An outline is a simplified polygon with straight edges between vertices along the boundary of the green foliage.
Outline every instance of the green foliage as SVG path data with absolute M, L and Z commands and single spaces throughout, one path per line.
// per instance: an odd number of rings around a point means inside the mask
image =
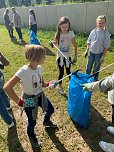
M 18 6 L 18 1 L 16 0 L 8 0 L 8 3 L 10 7 L 14 6 Z
M 5 1 L 4 0 L 0 0 L 0 8 L 2 8 L 6 7 Z

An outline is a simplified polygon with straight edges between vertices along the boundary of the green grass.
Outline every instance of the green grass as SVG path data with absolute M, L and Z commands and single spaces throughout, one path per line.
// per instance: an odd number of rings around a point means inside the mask
M 66 96 L 61 96 L 57 90 L 53 90 L 49 89 L 44 92 L 49 98 L 53 104 L 55 108 L 55 112 L 51 119 L 58 123 L 58 130 L 55 131 L 51 130 L 45 131 L 42 124 L 43 118 L 43 114 L 40 107 L 38 113 L 37 125 L 35 130 L 37 136 L 41 142 L 42 145 L 41 152 L 85 152 L 83 151 L 90 152 L 99 152 L 101 151 L 98 144 L 100 140 L 105 140 L 114 143 L 113 138 L 106 130 L 106 128 L 111 122 L 111 105 L 107 101 L 107 94 L 99 93 L 93 93 L 91 100 L 91 108 L 89 120 L 89 128 L 87 129 L 78 128 L 74 122 L 70 119 L 67 113 L 67 99 L 68 83 L 68 79 L 63 80 L 63 86 L 66 92 Z M 26 152 L 39 151 L 33 148 L 32 148 L 27 136 L 26 131 L 26 121 L 27 123 L 25 112 L 21 118 L 20 115 L 20 110 L 18 106 L 11 100 L 12 111 L 11 112 L 15 119 L 15 127 L 9 130 L 6 125 L 2 119 L 0 119 L 0 152 Z M 6 81 L 9 80 L 21 66 L 27 63 L 24 57 L 24 45 L 17 42 L 12 42 L 9 37 L 6 29 L 4 26 L 0 26 L 0 50 L 7 58 L 10 62 L 10 65 L 7 67 L 5 67 L 4 73 Z M 43 65 L 43 76 L 45 81 L 56 80 L 58 76 L 58 72 L 56 66 L 56 54 L 57 50 L 53 48 L 53 50 L 49 45 L 49 41 L 53 39 L 56 31 L 47 31 L 38 29 L 38 36 L 40 41 L 42 45 L 46 47 L 46 59 Z M 83 34 L 76 34 L 76 38 L 78 46 L 78 57 L 77 66 L 72 66 L 72 70 L 79 68 L 85 73 L 86 62 L 88 62 L 84 58 L 84 52 L 86 48 L 86 43 L 87 37 Z M 113 62 L 114 62 L 114 36 L 111 39 L 111 44 L 110 51 L 108 51 L 105 61 L 101 68 L 102 68 Z M 114 66 L 108 68 L 100 73 L 99 78 L 102 78 L 107 76 L 114 72 Z M 29 29 L 22 29 L 24 41 L 29 44 Z M 19 86 L 15 87 L 18 94 L 20 95 L 20 91 Z M 17 37 L 16 31 L 14 34 Z M 73 57 L 73 51 L 72 54 Z

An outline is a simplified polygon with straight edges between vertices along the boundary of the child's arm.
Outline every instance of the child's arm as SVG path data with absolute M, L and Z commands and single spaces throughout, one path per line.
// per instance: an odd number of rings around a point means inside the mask
M 108 48 L 105 48 L 103 52 L 103 54 L 101 58 L 100 57 L 100 62 L 101 64 L 104 63 L 104 59 L 106 54 L 108 50 Z
M 86 51 L 85 51 L 84 55 L 85 59 L 88 55 L 90 43 L 87 43 Z
M 74 38 L 71 40 L 74 47 L 74 54 L 77 54 L 77 44 L 75 38 Z
M 5 58 L 3 54 L 0 52 L 0 59 L 1 63 L 5 66 L 8 66 L 9 65 L 9 61 Z
M 48 83 L 44 82 L 43 76 L 42 78 L 42 87 L 46 87 L 49 86 L 49 81 Z
M 97 91 L 106 92 L 111 90 L 114 89 L 114 72 L 113 74 L 99 81 L 88 83 L 87 83 L 83 85 L 84 87 L 83 86 L 84 90 L 89 91 Z
M 13 88 L 20 80 L 18 77 L 14 76 L 4 85 L 4 90 L 10 98 L 18 104 L 18 103 L 20 99 L 15 92 Z
M 3 90 L 4 88 L 4 90 L 10 98 L 14 101 L 20 106 L 25 108 L 26 107 L 34 107 L 34 102 L 33 98 L 24 99 L 20 99 L 17 95 L 13 88 L 20 80 L 21 79 L 16 76 L 13 76 L 4 86 Z
M 73 62 L 76 62 L 77 60 L 77 44 L 75 39 L 74 37 L 71 41 L 74 47 L 74 57 Z

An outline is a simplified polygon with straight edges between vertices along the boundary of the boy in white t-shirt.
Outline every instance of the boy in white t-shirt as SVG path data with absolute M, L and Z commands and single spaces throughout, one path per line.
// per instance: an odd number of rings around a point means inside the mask
M 28 65 L 25 65 L 17 71 L 15 75 L 5 84 L 4 89 L 11 99 L 15 101 L 19 106 L 24 107 L 28 120 L 27 129 L 27 133 L 31 142 L 35 147 L 39 147 L 40 145 L 38 141 L 34 132 L 34 129 L 36 125 L 36 121 L 38 110 L 38 106 L 39 106 L 43 109 L 44 115 L 45 113 L 43 124 L 46 127 L 56 127 L 56 125 L 51 121 L 50 120 L 51 115 L 54 113 L 54 108 L 53 106 L 42 90 L 42 87 L 46 87 L 49 86 L 50 83 L 45 83 L 42 76 L 42 68 L 40 65 L 44 63 L 45 57 L 45 50 L 42 46 L 36 45 L 26 45 L 25 48 L 25 56 L 28 61 L 29 61 Z M 13 88 L 19 82 L 22 90 L 22 99 L 19 98 L 15 92 Z

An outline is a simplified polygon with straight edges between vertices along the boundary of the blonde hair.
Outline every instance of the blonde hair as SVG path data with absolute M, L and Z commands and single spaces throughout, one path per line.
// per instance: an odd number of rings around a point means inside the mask
M 25 48 L 25 56 L 28 61 L 32 62 L 36 61 L 40 61 L 45 55 L 45 48 L 39 45 L 26 45 Z
M 97 17 L 96 21 L 99 20 L 104 19 L 106 23 L 106 16 L 105 15 L 101 15 Z

